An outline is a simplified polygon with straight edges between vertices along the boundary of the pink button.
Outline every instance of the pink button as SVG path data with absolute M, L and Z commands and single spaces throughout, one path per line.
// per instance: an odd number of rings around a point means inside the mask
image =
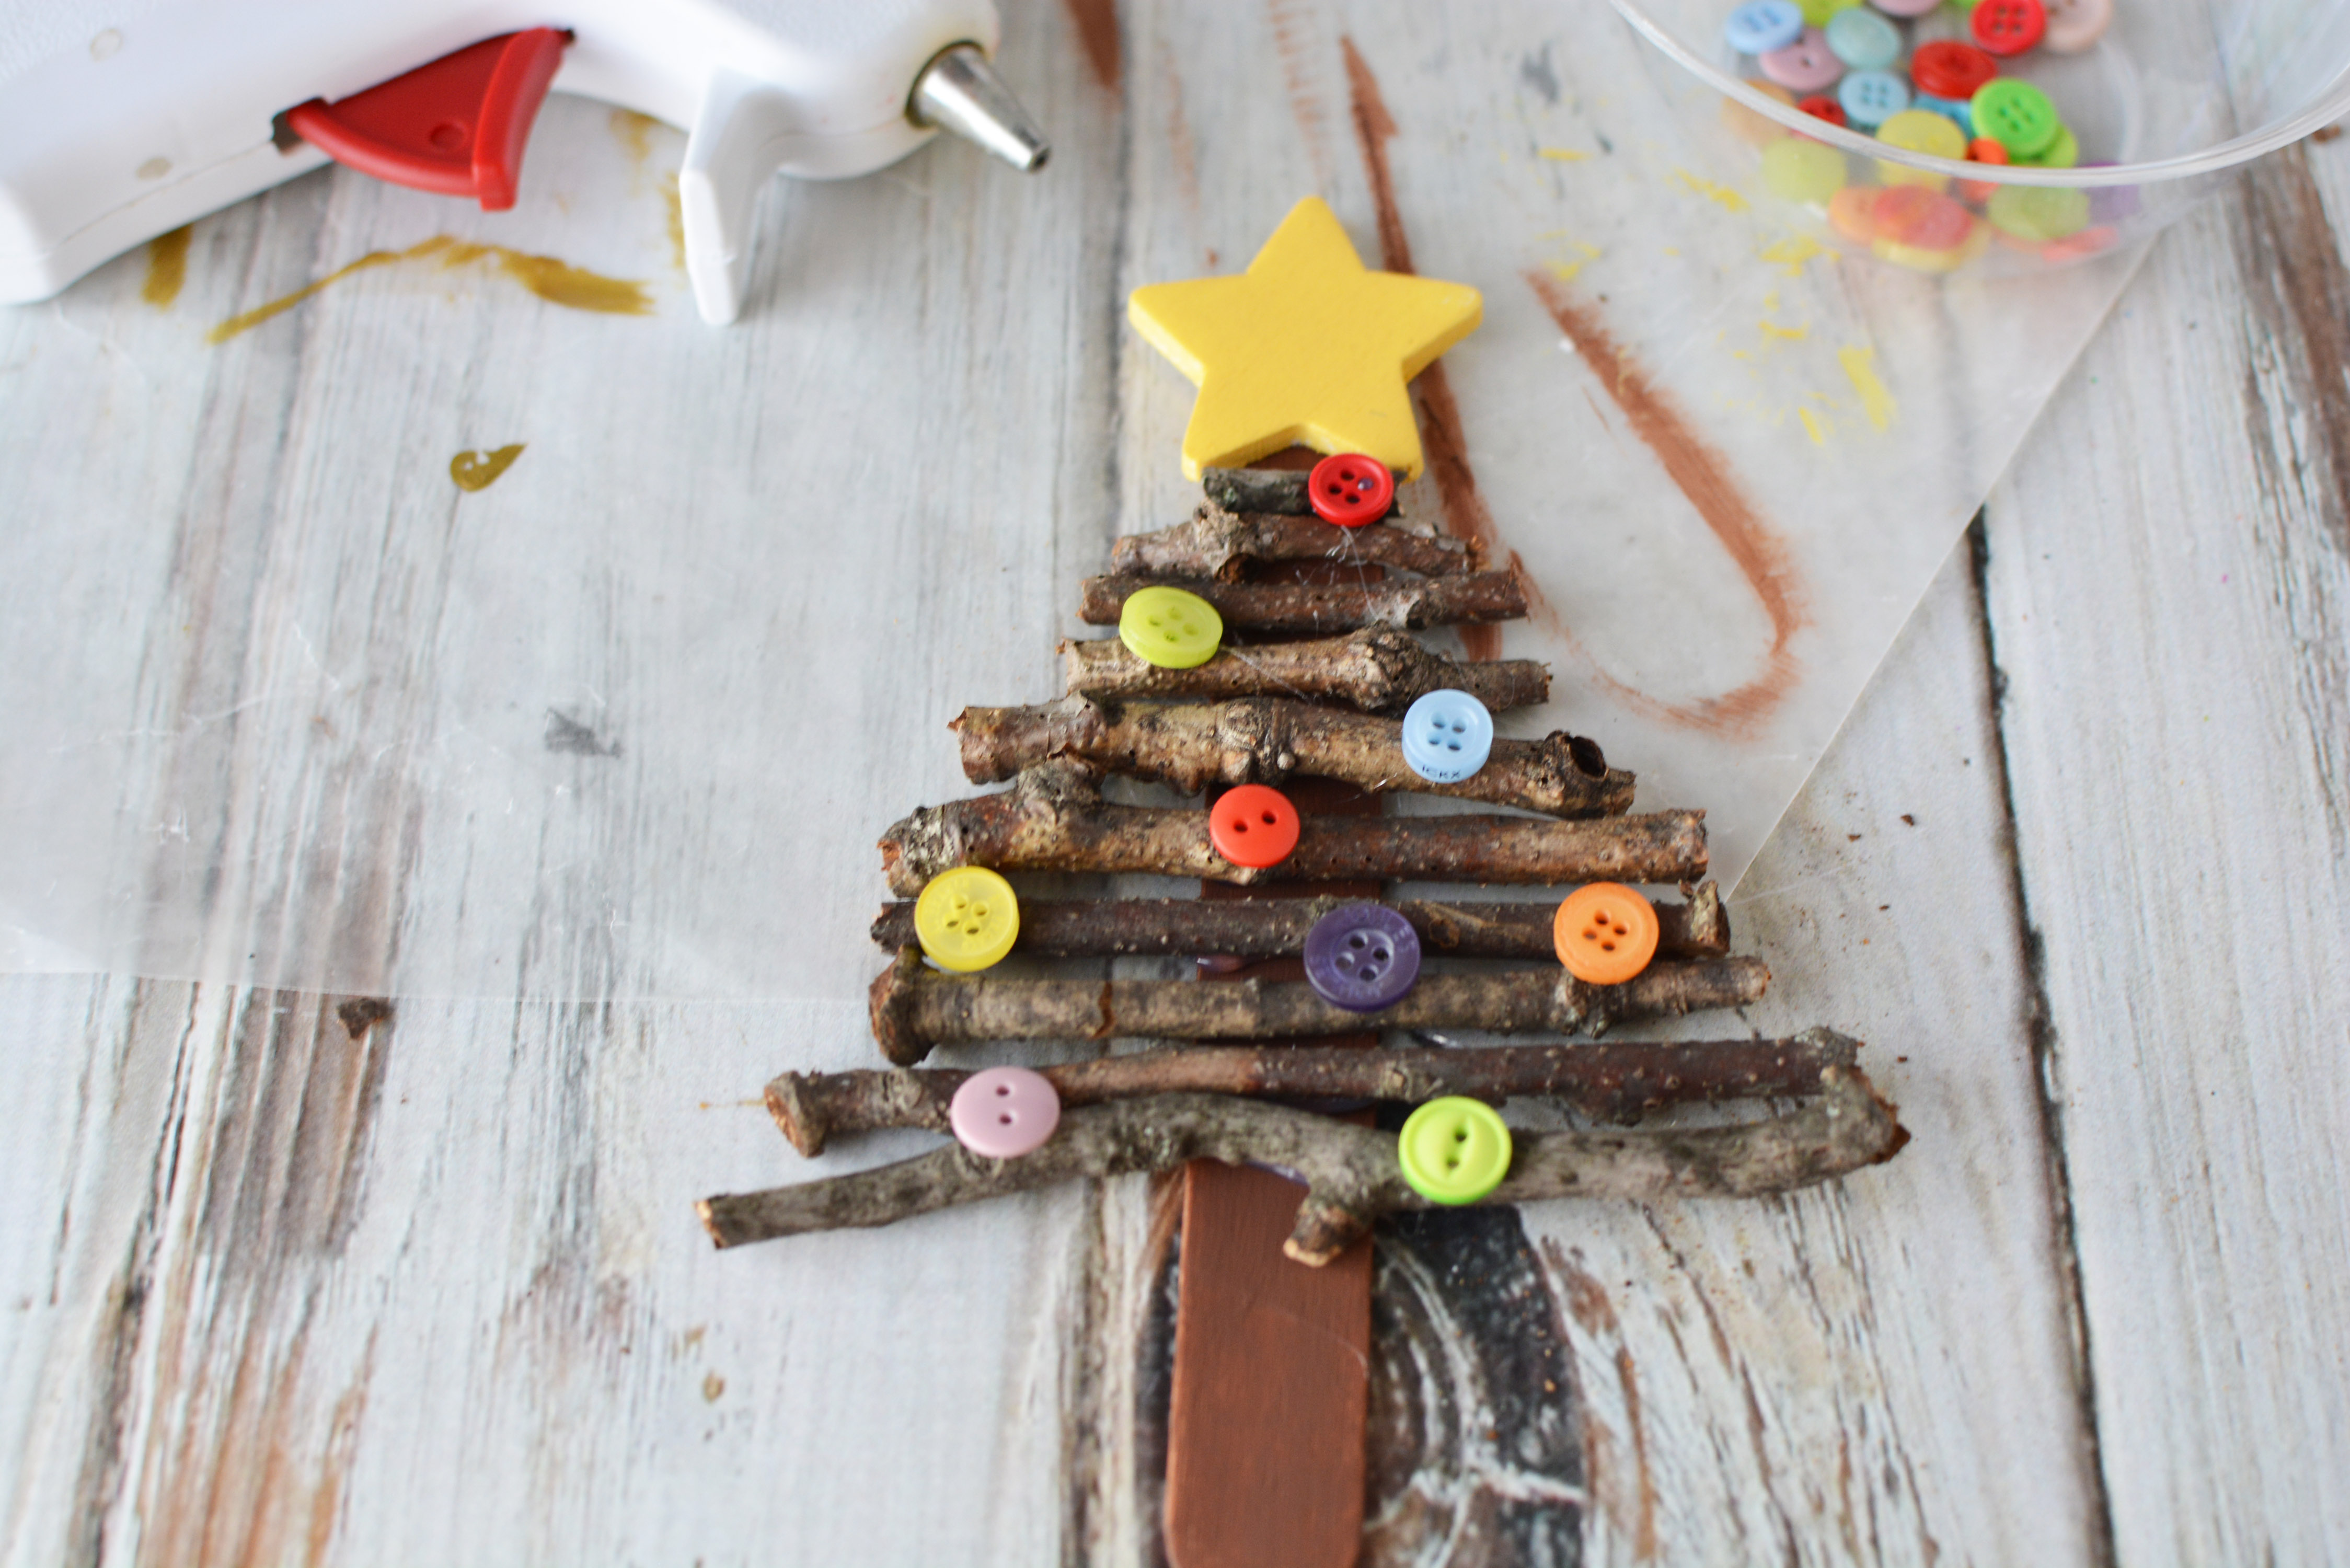
M 1873 0 L 1876 7 L 1887 15 L 1908 18 L 1921 16 L 1934 10 L 1941 0 Z
M 1018 1067 L 993 1067 L 977 1072 L 956 1091 L 950 1105 L 950 1123 L 956 1138 L 972 1152 L 989 1158 L 1008 1159 L 1025 1155 L 1045 1143 L 1055 1129 L 1060 1116 L 1060 1099 L 1051 1082 L 1036 1072 Z
M 1814 92 L 1834 84 L 1843 73 L 1844 64 L 1830 47 L 1824 31 L 1809 26 L 1794 43 L 1758 57 L 1758 66 L 1768 78 L 1799 93 Z
M 2113 17 L 2113 0 L 2043 0 L 2046 26 L 2042 46 L 2057 54 L 2082 53 L 2095 45 L 2106 31 Z

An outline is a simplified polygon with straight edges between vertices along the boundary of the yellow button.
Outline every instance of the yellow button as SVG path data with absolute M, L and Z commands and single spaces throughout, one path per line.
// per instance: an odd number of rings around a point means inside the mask
M 1399 1134 L 1398 1149 L 1400 1170 L 1412 1189 L 1437 1204 L 1470 1205 L 1492 1192 L 1507 1174 L 1513 1153 L 1510 1129 L 1495 1111 L 1482 1102 L 1463 1096 L 1445 1096 L 1424 1103 L 1409 1116 Z
M 1121 607 L 1118 637 L 1132 652 L 1152 665 L 1170 669 L 1189 669 L 1206 662 L 1218 651 L 1222 631 L 1222 618 L 1213 606 L 1196 595 L 1164 586 L 1143 587 L 1128 597 Z
M 1003 960 L 1016 940 L 1019 922 L 1017 900 L 1011 886 L 999 874 L 981 867 L 962 867 L 942 872 L 929 881 L 917 900 L 914 915 L 917 936 L 925 954 L 943 968 L 964 972 L 986 969 Z
M 1877 130 L 1877 140 L 1908 151 L 1953 161 L 1963 161 L 1967 155 L 1967 137 L 1957 122 L 1933 110 L 1911 109 L 1888 117 Z M 1885 184 L 1915 184 L 1939 191 L 1947 187 L 1946 176 L 1880 160 L 1876 166 Z

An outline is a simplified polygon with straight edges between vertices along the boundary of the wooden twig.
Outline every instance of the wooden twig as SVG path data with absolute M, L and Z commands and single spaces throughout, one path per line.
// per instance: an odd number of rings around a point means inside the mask
M 1346 637 L 1224 649 L 1205 663 L 1187 670 L 1162 669 L 1139 659 L 1116 639 L 1062 642 L 1068 691 L 1099 698 L 1206 701 L 1258 695 L 1283 696 L 1338 702 L 1367 711 L 1400 712 L 1428 691 L 1443 689 L 1464 690 L 1495 711 L 1547 701 L 1551 677 L 1546 665 L 1525 659 L 1461 662 L 1430 651 L 1408 632 L 1383 626 L 1360 628 Z
M 1337 527 L 1316 517 L 1232 512 L 1211 501 L 1202 503 L 1186 523 L 1155 532 L 1119 537 L 1113 545 L 1113 567 L 1118 573 L 1147 573 L 1239 581 L 1250 562 L 1302 560 L 1398 568 L 1427 576 L 1459 576 L 1475 568 L 1471 545 L 1459 538 L 1415 532 L 1393 524 L 1378 523 L 1353 528 Z
M 1635 775 L 1609 767 L 1596 742 L 1558 731 L 1537 742 L 1496 736 L 1483 767 L 1458 784 L 1434 784 L 1412 771 L 1403 757 L 1400 721 L 1274 697 L 1243 698 L 1222 703 L 1107 704 L 1073 694 L 1046 704 L 1014 708 L 967 707 L 951 725 L 959 734 L 962 771 L 974 783 L 996 783 L 1050 758 L 1073 757 L 1104 772 L 1164 783 L 1191 794 L 1216 784 L 1283 784 L 1295 773 L 1332 779 L 1370 793 L 1408 791 L 1524 809 L 1569 819 L 1621 815 L 1634 800 Z
M 1411 880 L 1548 885 L 1605 880 L 1638 884 L 1671 884 L 1699 881 L 1708 866 L 1701 811 L 1686 810 L 1573 822 L 1483 815 L 1382 818 L 1305 817 L 1299 845 L 1280 866 L 1261 871 L 1234 866 L 1213 850 L 1204 811 L 1115 805 L 1099 799 L 1097 777 L 1080 763 L 1063 759 L 1024 770 L 1010 792 L 919 809 L 889 828 L 879 842 L 888 885 L 899 897 L 913 897 L 937 872 L 966 863 L 1003 870 L 1158 874 L 1245 885 L 1268 880 Z
M 1358 900 L 1326 897 L 1284 901 L 1227 901 L 1198 899 L 1022 900 L 1016 952 L 1040 957 L 1227 955 L 1246 960 L 1298 955 L 1313 924 L 1332 909 Z M 1509 903 L 1386 899 L 1412 923 L 1428 952 L 1464 958 L 1545 959 L 1554 956 L 1555 900 Z M 1711 958 L 1726 955 L 1731 937 L 1717 886 L 1709 881 L 1690 893 L 1686 903 L 1658 899 L 1660 960 Z M 910 899 L 887 904 L 871 925 L 872 940 L 892 952 L 917 942 Z
M 955 1205 L 1036 1189 L 1070 1179 L 1170 1168 L 1190 1158 L 1271 1165 L 1294 1173 L 1306 1187 L 1285 1254 L 1316 1267 L 1335 1258 L 1383 1214 L 1429 1206 L 1399 1174 L 1394 1134 L 1261 1101 L 1210 1095 L 1171 1094 L 1069 1108 L 1047 1143 L 1016 1160 L 988 1160 L 955 1144 L 910 1161 L 813 1183 L 703 1199 L 697 1209 L 715 1245 L 725 1247 L 827 1230 L 878 1226 Z M 1508 1205 L 1565 1197 L 1655 1201 L 1683 1198 L 1759 1196 L 1801 1189 L 1890 1158 L 1908 1138 L 1895 1112 L 1857 1068 L 1830 1067 L 1820 1075 L 1821 1098 L 1797 1110 L 1739 1127 L 1611 1133 L 1517 1133 L 1510 1175 L 1482 1202 Z
M 1155 574 L 1125 574 L 1085 579 L 1078 617 L 1090 625 L 1116 625 L 1126 597 L 1142 587 L 1160 584 L 1183 588 L 1214 605 L 1228 632 L 1263 636 L 1326 634 L 1375 624 L 1409 629 L 1449 625 L 1481 624 L 1523 618 L 1528 608 L 1523 585 L 1513 572 L 1482 572 L 1460 576 L 1367 584 L 1232 583 Z
M 1234 469 L 1209 467 L 1202 471 L 1202 488 L 1209 501 L 1233 512 L 1265 513 L 1304 516 L 1312 514 L 1307 488 L 1308 470 Z M 1392 471 L 1399 487 L 1409 477 L 1399 471 Z
M 1627 1123 L 1665 1106 L 1765 1097 L 1798 1097 L 1816 1092 L 1824 1068 L 1854 1065 L 1859 1043 L 1828 1029 L 1814 1029 L 1788 1039 L 1399 1049 L 1302 1045 L 1200 1046 L 1107 1057 L 1042 1069 L 1068 1106 L 1174 1092 L 1311 1098 L 1369 1098 L 1418 1102 L 1446 1095 L 1466 1095 L 1493 1103 L 1527 1095 L 1556 1098 L 1596 1118 Z M 816 1157 L 833 1137 L 889 1128 L 949 1129 L 950 1101 L 970 1072 L 933 1068 L 779 1075 L 765 1088 L 765 1103 L 786 1139 L 803 1155 Z
M 1306 982 L 1245 979 L 1213 986 L 1174 981 L 1066 981 L 947 975 L 923 967 L 919 950 L 909 948 L 875 981 L 868 993 L 872 1028 L 884 1057 L 898 1066 L 914 1065 L 937 1046 L 983 1041 L 1150 1038 L 1206 1041 L 1245 1041 L 1340 1034 L 1385 1028 L 1600 1033 L 1614 1022 L 1745 1004 L 1762 997 L 1770 975 L 1761 961 L 1749 957 L 1652 964 L 1634 980 L 1617 986 L 1593 987 L 1558 966 L 1499 973 L 1423 974 L 1401 1001 L 1375 1013 L 1352 1012 L 1324 1001 Z

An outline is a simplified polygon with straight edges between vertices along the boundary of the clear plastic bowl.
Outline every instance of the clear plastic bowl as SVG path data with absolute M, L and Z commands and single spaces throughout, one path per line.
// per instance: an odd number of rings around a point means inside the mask
M 2042 48 L 2000 62 L 2001 73 L 2041 87 L 2079 141 L 2081 165 L 2063 170 L 1954 161 L 1888 146 L 1859 129 L 1843 129 L 1779 101 L 1759 88 L 1755 62 L 1730 48 L 1723 26 L 1738 0 L 1612 0 L 1617 9 L 1649 41 L 1724 99 L 1722 115 L 1752 142 L 1768 139 L 1776 127 L 1845 151 L 1850 185 L 1884 185 L 1887 163 L 1948 178 L 1951 194 L 1963 197 L 1961 180 L 1983 187 L 2043 187 L 2085 192 L 2091 206 L 2086 226 L 2057 240 L 2029 242 L 1985 222 L 1967 246 L 1924 254 L 1863 239 L 1821 204 L 1811 204 L 1822 242 L 1924 270 L 2037 271 L 2068 264 L 2152 234 L 2218 189 L 2233 168 L 2350 114 L 2350 0 L 2115 0 L 2115 16 L 2100 41 L 2085 53 L 2065 56 Z M 1911 23 L 1896 20 L 1911 47 L 1935 37 L 1967 38 L 1969 5 L 1948 3 Z M 1980 215 L 1989 200 L 1965 202 Z

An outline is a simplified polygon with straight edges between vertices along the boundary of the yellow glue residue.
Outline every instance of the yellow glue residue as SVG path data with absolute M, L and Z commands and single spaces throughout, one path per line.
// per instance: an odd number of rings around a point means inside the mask
M 1760 259 L 1783 267 L 1791 277 L 1800 275 L 1806 262 L 1815 256 L 1827 255 L 1833 259 L 1833 254 L 1810 236 L 1798 234 L 1776 243 L 1761 252 Z
M 1808 337 L 1808 327 L 1782 327 L 1766 319 L 1757 323 L 1761 332 L 1767 337 L 1789 340 L 1801 340 Z
M 184 285 L 192 226 L 184 225 L 156 237 L 150 245 L 148 272 L 140 294 L 145 302 L 159 309 L 168 309 L 174 304 Z
M 1882 431 L 1887 428 L 1898 410 L 1897 402 L 1873 369 L 1874 348 L 1849 346 L 1838 351 L 1838 360 L 1861 400 L 1863 412 L 1876 429 Z
M 654 307 L 644 284 L 599 275 L 551 257 L 529 254 L 505 247 L 459 241 L 443 234 L 402 251 L 373 251 L 300 289 L 220 323 L 208 334 L 208 342 L 219 344 L 291 309 L 344 278 L 363 270 L 439 254 L 444 268 L 452 268 L 485 258 L 494 259 L 500 270 L 545 300 L 570 308 L 616 314 L 648 315 Z
M 1825 419 L 1817 415 L 1809 408 L 1798 406 L 1796 411 L 1812 441 L 1817 445 L 1824 446 L 1832 428 Z
M 1675 169 L 1674 177 L 1690 191 L 1712 200 L 1728 211 L 1736 213 L 1747 211 L 1750 204 L 1739 192 L 1721 183 L 1704 179 L 1686 170 Z
M 1586 161 L 1592 155 L 1584 151 L 1564 148 L 1543 147 L 1537 149 L 1538 155 L 1544 160 L 1565 162 L 1577 162 Z

